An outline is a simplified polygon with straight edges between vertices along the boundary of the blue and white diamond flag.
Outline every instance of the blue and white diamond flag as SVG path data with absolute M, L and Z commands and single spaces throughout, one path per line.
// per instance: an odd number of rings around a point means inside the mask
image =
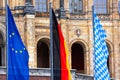
M 102 23 L 101 25 L 100 20 L 96 14 L 94 12 L 93 17 L 93 24 L 94 28 L 93 26 L 94 40 L 94 80 L 110 80 L 110 79 L 107 63 L 108 55 L 109 55 L 105 39 L 106 39 L 106 33 L 102 26 Z

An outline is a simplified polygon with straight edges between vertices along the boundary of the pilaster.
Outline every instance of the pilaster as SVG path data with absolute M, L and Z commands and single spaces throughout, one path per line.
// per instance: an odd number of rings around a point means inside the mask
M 34 11 L 35 13 L 34 8 L 32 5 L 29 5 L 27 4 L 24 9 L 24 13 L 25 23 L 25 27 L 26 41 L 26 46 L 29 53 L 29 67 L 31 68 L 35 68 L 37 66 L 36 55 L 35 39 L 35 15 Z
M 120 23 L 116 21 L 113 21 L 113 37 L 114 35 L 113 39 L 114 43 L 113 41 L 114 47 L 113 46 L 114 50 L 113 48 L 114 54 L 113 52 L 114 56 L 114 75 L 116 79 L 120 79 L 120 73 L 119 75 L 120 71 L 120 55 L 118 54 L 120 51 L 120 47 L 119 36 L 120 38 L 119 33 L 120 32 L 119 29 L 120 31 L 119 25 Z

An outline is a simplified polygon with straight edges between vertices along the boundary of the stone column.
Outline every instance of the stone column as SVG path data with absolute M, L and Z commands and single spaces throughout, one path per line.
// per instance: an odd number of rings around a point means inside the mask
M 23 42 L 25 43 L 25 30 L 24 23 L 25 25 L 23 16 L 18 13 L 17 12 L 17 16 L 15 16 L 15 19 L 14 17 L 17 27 L 18 31 L 20 32 L 20 36 L 21 36 Z M 15 13 L 15 15 L 16 15 L 16 14 Z
M 118 34 L 119 46 L 118 44 L 119 54 L 120 52 L 120 22 L 119 20 L 118 29 Z M 119 72 L 117 72 L 120 73 L 120 54 L 119 56 L 119 61 L 118 59 L 119 62 L 118 64 Z M 120 78 L 120 74 L 119 74 L 119 78 Z
M 88 58 L 89 56 L 88 60 L 89 58 L 89 65 L 88 68 L 89 66 L 89 71 L 86 72 L 90 75 L 93 75 L 93 51 L 94 53 L 93 48 L 93 43 L 94 45 L 93 40 L 93 31 L 92 20 L 88 20 L 87 25 L 88 23 L 87 27 L 88 25 L 89 35 L 89 43 L 88 41 L 89 45 L 89 53 Z M 92 15 L 91 14 L 91 16 L 92 16 Z
M 120 79 L 120 73 L 119 75 L 120 71 L 120 65 L 119 67 L 120 60 L 119 62 L 120 58 L 120 55 L 118 53 L 120 52 L 119 49 L 119 20 L 118 7 L 118 0 L 114 0 L 113 2 L 112 0 L 112 23 L 113 37 L 113 44 L 114 44 L 113 48 L 113 52 L 114 58 L 113 56 L 114 61 L 114 65 L 111 66 L 114 66 L 114 73 L 112 75 L 113 79 L 115 76 L 115 79 Z
M 26 39 L 25 37 L 26 41 L 25 39 L 26 43 L 25 41 L 27 49 L 29 53 L 29 67 L 31 68 L 35 68 L 37 66 L 36 55 L 35 41 L 35 11 L 33 6 L 28 4 L 27 3 L 24 9 L 24 13 L 25 23 L 25 33 L 26 37 L 25 35 Z
M 92 18 L 92 8 L 93 0 L 90 0 L 89 2 L 86 0 L 85 0 L 86 4 L 86 8 L 87 6 L 86 10 L 87 12 L 86 16 L 88 20 L 87 19 L 87 24 L 89 32 L 89 56 L 88 54 L 89 60 L 89 71 L 86 72 L 90 75 L 93 75 L 93 31 Z
M 114 75 L 111 76 L 115 76 L 116 79 L 120 79 L 120 73 L 119 75 L 120 70 L 119 63 L 120 63 L 119 58 L 120 58 L 119 51 L 119 30 L 118 32 L 119 28 L 118 26 L 119 26 L 117 22 L 118 21 L 113 21 L 113 27 L 112 25 L 113 29 L 112 27 L 113 31 L 113 38 L 114 50 L 114 54 L 113 52 L 114 56 L 114 65 L 111 66 L 114 66 L 115 69 L 114 72 L 115 70 Z

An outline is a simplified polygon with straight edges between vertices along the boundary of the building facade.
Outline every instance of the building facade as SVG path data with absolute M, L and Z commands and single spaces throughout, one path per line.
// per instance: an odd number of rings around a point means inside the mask
M 66 41 L 69 52 L 69 64 L 71 69 L 76 69 L 76 73 L 79 73 L 89 75 L 93 75 L 93 35 L 92 14 L 92 5 L 94 2 L 95 11 L 98 15 L 104 28 L 107 33 L 107 38 L 106 40 L 109 52 L 109 54 L 108 65 L 111 78 L 120 79 L 120 11 L 119 6 L 120 8 L 120 4 L 119 0 L 93 0 L 81 0 L 34 0 L 9 0 L 9 2 L 8 2 L 14 16 L 14 17 L 16 23 L 22 39 L 28 50 L 30 58 L 29 59 L 29 67 L 32 68 L 50 68 L 50 28 L 49 7 L 49 3 L 52 2 L 52 6 L 56 14 L 58 21 L 59 22 L 61 26 L 62 32 Z M 5 48 L 6 40 L 5 13 L 5 0 L 2 0 L 0 4 L 0 58 L 0 66 L 5 66 L 6 62 L 6 58 L 5 60 L 6 55 Z M 25 4 L 28 3 L 30 4 Z

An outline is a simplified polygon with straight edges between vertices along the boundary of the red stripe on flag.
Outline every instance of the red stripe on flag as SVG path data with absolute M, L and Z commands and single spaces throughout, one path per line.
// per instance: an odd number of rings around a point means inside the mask
M 60 42 L 60 52 L 61 66 L 61 80 L 70 80 L 69 76 L 70 78 L 69 71 L 69 70 L 67 66 L 68 66 L 67 61 L 67 57 L 69 56 L 66 55 L 65 42 L 64 44 L 65 41 L 63 36 L 62 33 L 59 23 L 58 26 L 58 30 Z

